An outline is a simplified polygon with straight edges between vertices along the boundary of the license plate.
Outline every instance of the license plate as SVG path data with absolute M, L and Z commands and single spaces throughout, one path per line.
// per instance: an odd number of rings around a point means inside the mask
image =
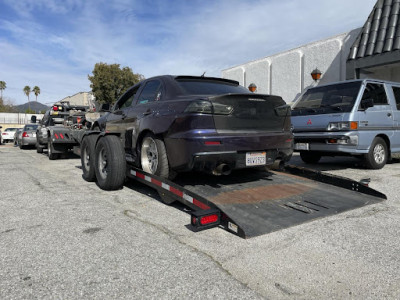
M 309 150 L 309 143 L 295 143 L 294 148 L 296 150 Z
M 266 152 L 258 152 L 256 153 L 246 153 L 246 166 L 252 166 L 265 165 L 266 163 Z

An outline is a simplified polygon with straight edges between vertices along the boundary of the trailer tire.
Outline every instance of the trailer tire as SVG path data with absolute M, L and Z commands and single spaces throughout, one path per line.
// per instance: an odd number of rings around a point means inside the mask
M 83 173 L 82 178 L 87 181 L 89 182 L 93 182 L 96 180 L 95 167 L 95 144 L 97 139 L 97 135 L 89 135 L 84 138 L 81 144 L 81 164 Z
M 120 140 L 117 136 L 110 135 L 101 138 L 97 144 L 95 150 L 95 172 L 98 186 L 102 189 L 107 190 L 114 190 L 122 188 L 126 177 L 126 164 L 125 151 Z
M 364 160 L 367 167 L 367 168 L 372 169 L 380 169 L 384 167 L 388 159 L 388 148 L 385 141 L 381 138 L 380 137 L 376 137 L 373 141 L 370 148 L 369 152 L 365 155 Z
M 140 159 L 142 170 L 148 173 L 169 179 L 173 179 L 177 174 L 171 170 L 170 171 L 168 160 L 165 144 L 161 139 L 156 137 L 152 134 L 147 134 L 144 138 L 141 145 Z
M 300 151 L 300 156 L 303 162 L 310 164 L 314 164 L 319 162 L 322 156 L 323 155 L 316 153 L 318 152 L 310 151 Z

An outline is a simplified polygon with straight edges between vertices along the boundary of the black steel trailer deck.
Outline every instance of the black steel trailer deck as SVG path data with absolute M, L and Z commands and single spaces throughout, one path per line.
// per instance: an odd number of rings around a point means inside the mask
M 192 214 L 192 224 L 198 224 L 196 217 L 218 214 L 219 218 L 218 225 L 239 236 L 245 238 L 257 236 L 356 208 L 371 204 L 378 203 L 386 199 L 385 195 L 358 182 L 341 177 L 326 174 L 308 169 L 291 166 L 287 166 L 281 171 L 272 171 L 248 169 L 236 171 L 228 176 L 216 176 L 199 173 L 189 173 L 181 174 L 173 182 L 144 172 L 138 168 L 128 167 L 128 176 L 133 178 L 157 190 L 164 202 L 169 203 L 176 200 L 188 206 L 194 210 Z

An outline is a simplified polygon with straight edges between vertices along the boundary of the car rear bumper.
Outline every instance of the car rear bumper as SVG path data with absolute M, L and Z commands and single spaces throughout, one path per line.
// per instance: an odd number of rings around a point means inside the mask
M 223 136 L 215 134 L 190 137 L 170 137 L 165 139 L 168 157 L 171 168 L 180 171 L 188 171 L 192 170 L 205 171 L 211 171 L 221 164 L 227 164 L 231 170 L 252 167 L 246 164 L 246 153 L 265 153 L 265 165 L 273 164 L 277 160 L 289 161 L 293 152 L 293 143 L 292 134 L 288 132 L 277 132 L 279 133 L 261 134 L 251 134 L 243 135 L 235 134 Z
M 21 140 L 21 144 L 22 146 L 35 145 L 36 143 L 36 137 L 23 137 Z

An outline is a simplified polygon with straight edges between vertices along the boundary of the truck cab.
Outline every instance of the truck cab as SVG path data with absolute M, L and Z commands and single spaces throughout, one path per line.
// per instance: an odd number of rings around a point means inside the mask
M 324 156 L 350 155 L 362 158 L 369 169 L 381 169 L 389 159 L 400 154 L 400 83 L 379 80 L 365 79 L 340 82 L 308 89 L 292 106 L 292 121 L 294 137 L 294 150 L 299 152 L 303 161 L 307 163 L 316 163 Z

